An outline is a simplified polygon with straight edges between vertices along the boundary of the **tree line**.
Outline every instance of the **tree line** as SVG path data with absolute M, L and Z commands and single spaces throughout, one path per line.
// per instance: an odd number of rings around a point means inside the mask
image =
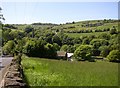
M 53 59 L 51 58 L 56 58 L 56 52 L 60 50 L 72 53 L 74 53 L 74 58 L 78 60 L 93 60 L 92 56 L 101 56 L 106 58 L 110 61 L 115 61 L 119 62 L 120 60 L 120 53 L 119 48 L 120 50 L 119 41 L 119 33 L 117 29 L 113 26 L 114 27 L 109 30 L 109 33 L 103 33 L 100 35 L 95 35 L 83 36 L 74 38 L 67 35 L 62 31 L 57 32 L 57 33 L 51 30 L 46 29 L 42 30 L 40 29 L 36 29 L 33 27 L 31 25 L 26 27 L 21 31 L 18 29 L 13 31 L 11 27 L 13 26 L 4 25 L 3 30 L 3 36 L 2 40 L 3 54 L 7 55 L 9 54 L 14 55 L 19 53 L 23 53 L 29 56 L 36 57 L 43 57 Z

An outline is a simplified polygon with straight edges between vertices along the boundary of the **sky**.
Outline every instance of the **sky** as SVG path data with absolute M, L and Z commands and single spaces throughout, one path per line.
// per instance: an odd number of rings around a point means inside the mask
M 88 20 L 108 19 L 117 19 L 118 17 L 118 2 L 3 2 L 0 4 L 3 10 L 2 11 L 3 14 L 5 18 L 6 19 L 4 23 L 7 24 L 29 24 L 38 22 L 45 23 L 54 23 L 58 24 L 62 23 L 71 22 L 75 21 L 75 22 L 79 21 Z

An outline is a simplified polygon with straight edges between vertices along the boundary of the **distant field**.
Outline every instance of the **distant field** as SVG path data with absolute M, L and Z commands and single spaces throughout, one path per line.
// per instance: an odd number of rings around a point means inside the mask
M 102 34 L 103 33 L 110 33 L 108 32 L 95 32 L 93 33 L 65 33 L 69 36 L 71 37 L 75 37 L 88 36 L 93 35 L 97 35 L 97 36 Z
M 56 30 L 57 29 L 61 29 L 59 30 L 64 29 L 64 31 L 68 31 L 79 30 L 83 30 L 90 29 L 95 30 L 96 29 L 100 29 L 113 28 L 111 27 L 116 26 L 117 29 L 118 23 L 119 22 L 110 23 L 106 23 L 103 25 L 95 27 L 83 27 L 81 26 L 82 24 L 88 22 L 86 21 L 79 21 L 81 22 L 76 22 L 73 24 L 74 23 L 68 24 L 63 24 L 58 26 L 50 25 L 31 25 L 36 29 L 48 29 L 49 27 Z M 29 25 L 23 24 L 20 25 L 15 25 L 19 28 L 17 29 L 23 29 L 27 26 Z M 97 20 L 90 20 L 89 23 L 96 23 L 99 21 Z M 101 22 L 103 22 L 103 20 L 98 20 Z M 69 28 L 72 26 L 74 28 Z
M 118 23 L 119 22 L 109 23 L 105 23 L 104 25 L 95 27 L 81 27 L 82 23 L 83 24 L 82 20 L 81 22 L 77 22 L 74 24 L 65 24 L 61 26 L 57 26 L 53 27 L 58 29 L 62 27 L 63 29 L 66 28 L 64 31 L 68 31 L 77 30 L 83 30 L 90 29 L 95 30 L 96 29 L 100 29 L 113 28 L 111 27 L 116 26 L 117 29 Z M 90 21 L 90 23 L 96 23 L 98 21 Z M 76 28 L 67 28 L 69 27 L 72 26 Z
M 118 65 L 117 63 L 103 62 L 70 62 L 66 61 L 52 60 L 40 58 L 36 58 L 22 57 L 22 62 L 23 70 L 25 75 L 25 79 L 28 85 L 31 86 L 117 86 L 118 84 Z

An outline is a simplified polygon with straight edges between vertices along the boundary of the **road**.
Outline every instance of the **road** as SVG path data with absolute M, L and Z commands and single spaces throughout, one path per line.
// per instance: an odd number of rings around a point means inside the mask
M 11 62 L 13 58 L 14 57 L 3 57 L 1 58 L 0 56 L 0 85 L 1 85 L 1 81 L 2 81 L 4 75 L 5 75 L 7 67 Z M 1 86 L 0 87 L 1 88 Z

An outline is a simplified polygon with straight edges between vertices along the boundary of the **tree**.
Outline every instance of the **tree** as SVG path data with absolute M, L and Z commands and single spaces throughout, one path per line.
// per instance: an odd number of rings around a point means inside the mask
M 23 30 L 27 33 L 32 32 L 33 28 L 34 27 L 28 26 Z
M 52 39 L 55 34 L 51 32 L 46 32 L 45 35 L 44 40 L 49 43 L 52 43 Z
M 35 46 L 35 41 L 30 40 L 29 39 L 24 47 L 24 53 L 28 55 L 29 56 L 35 56 L 34 52 L 35 52 L 36 47 Z
M 118 50 L 112 50 L 107 57 L 108 60 L 112 62 L 115 62 L 113 61 L 118 62 L 120 61 L 120 51 Z
M 4 30 L 3 28 L 2 34 L 3 42 L 3 46 L 4 44 L 5 43 L 10 40 L 11 40 L 10 34 L 9 33 L 13 30 L 9 29 Z
M 65 44 L 69 45 L 73 45 L 73 38 L 69 37 L 70 36 L 65 35 L 62 40 L 62 44 L 64 45 Z
M 60 38 L 56 35 L 55 34 L 52 38 L 52 42 L 54 43 L 58 43 L 56 44 L 61 45 L 62 44 Z
M 18 31 L 11 31 L 9 34 L 9 36 L 10 40 L 14 40 L 15 38 L 18 39 L 16 38 L 20 35 L 18 35 Z
M 67 50 L 68 53 L 74 53 L 74 52 L 76 48 L 72 45 L 68 45 Z
M 81 39 L 77 37 L 78 38 L 74 38 L 73 40 L 73 44 L 81 44 L 82 42 L 82 40 Z
M 74 44 L 75 50 L 82 44 Z
M 56 43 L 53 43 L 53 46 L 57 52 L 58 51 L 60 50 L 60 46 Z
M 34 40 L 31 39 L 30 41 L 29 39 L 24 47 L 24 53 L 29 56 L 40 57 L 44 57 L 45 56 L 45 52 L 44 54 L 45 50 L 44 45 L 46 45 L 46 42 L 45 41 L 41 39 L 42 40 L 32 39 Z
M 6 55 L 12 54 L 13 56 L 14 53 L 15 45 L 14 41 L 11 40 L 7 42 L 3 47 L 3 54 L 8 54 Z
M 120 44 L 112 44 L 114 45 L 110 45 L 110 50 L 119 50 L 120 48 Z
M 63 51 L 70 53 L 74 53 L 74 52 L 76 48 L 75 46 L 71 45 L 63 45 L 60 50 Z
M 92 44 L 94 49 L 98 49 L 100 46 L 104 46 L 109 44 L 108 40 L 102 39 L 94 39 L 90 42 L 91 46 Z
M 74 55 L 74 57 L 78 60 L 83 60 L 81 59 L 86 60 L 90 60 L 91 59 L 93 47 L 90 45 L 81 45 L 75 50 Z
M 56 49 L 52 44 L 48 43 L 47 44 L 44 40 L 40 39 L 42 40 L 32 39 L 34 40 L 31 39 L 30 41 L 29 39 L 24 47 L 24 53 L 29 56 L 36 57 L 50 58 L 55 58 L 56 56 Z
M 110 51 L 108 46 L 103 46 L 99 47 L 100 52 L 101 50 L 100 54 L 101 56 L 106 57 L 109 53 Z
M 23 48 L 25 44 L 23 40 L 16 40 L 16 44 L 17 43 L 15 47 L 15 54 L 23 53 Z
M 56 50 L 52 44 L 48 43 L 45 45 L 45 52 L 43 53 L 46 53 L 45 57 L 48 58 L 55 58 L 56 56 Z
M 109 40 L 110 38 L 110 34 L 106 33 L 102 33 L 102 34 L 98 36 L 98 38 L 103 39 Z
M 67 52 L 68 45 L 63 45 L 60 50 L 62 51 L 66 51 Z
M 114 27 L 110 30 L 110 34 L 117 34 L 117 31 L 115 27 L 113 26 Z
M 89 44 L 90 42 L 89 38 L 84 38 L 82 44 Z

